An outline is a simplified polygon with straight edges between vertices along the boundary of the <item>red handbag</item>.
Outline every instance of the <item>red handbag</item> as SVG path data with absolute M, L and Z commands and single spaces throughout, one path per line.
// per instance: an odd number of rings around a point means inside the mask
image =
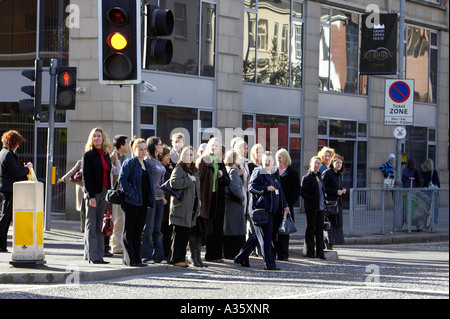
M 110 204 L 107 204 L 107 208 L 103 218 L 102 233 L 103 231 L 104 236 L 108 237 L 113 235 L 114 224 L 111 212 L 111 208 Z
M 77 183 L 77 182 L 81 182 L 82 178 L 82 172 L 81 170 L 75 173 L 75 174 L 71 176 L 69 180 L 72 182 Z

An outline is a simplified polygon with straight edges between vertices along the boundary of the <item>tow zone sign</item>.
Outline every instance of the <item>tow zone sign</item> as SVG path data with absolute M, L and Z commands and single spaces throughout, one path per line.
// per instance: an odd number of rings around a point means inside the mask
M 385 108 L 384 125 L 413 125 L 414 105 L 414 80 L 392 79 L 386 79 L 385 84 Z

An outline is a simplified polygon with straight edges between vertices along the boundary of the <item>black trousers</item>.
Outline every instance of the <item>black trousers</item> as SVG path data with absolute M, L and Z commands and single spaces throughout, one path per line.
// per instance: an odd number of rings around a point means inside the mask
M 145 223 L 146 215 L 147 211 L 147 207 L 140 207 L 124 202 L 121 206 L 125 216 L 125 220 L 123 238 L 124 245 L 123 258 L 123 263 L 128 266 L 137 265 L 141 263 L 140 251 L 141 249 L 141 236 Z
M 186 250 L 189 239 L 191 232 L 191 228 L 175 225 L 173 225 L 172 243 L 170 256 L 169 263 L 185 262 Z
M 307 257 L 322 257 L 324 254 L 324 241 L 323 237 L 324 227 L 324 211 L 306 210 L 307 224 L 305 235 L 305 240 L 307 247 Z M 314 248 L 316 248 L 316 255 L 314 252 Z
M 220 202 L 223 204 L 218 204 L 217 195 L 213 193 L 211 201 L 210 212 L 209 220 L 210 220 L 212 228 L 212 232 L 208 233 L 206 240 L 206 247 L 205 260 L 217 260 L 223 258 L 223 238 L 224 216 L 224 207 L 220 207 L 223 205 L 224 201 Z
M 7 236 L 8 232 L 12 219 L 13 194 L 13 192 L 0 192 L 0 198 L 2 201 L 2 211 L 0 214 L 0 251 L 6 251 L 7 247 Z

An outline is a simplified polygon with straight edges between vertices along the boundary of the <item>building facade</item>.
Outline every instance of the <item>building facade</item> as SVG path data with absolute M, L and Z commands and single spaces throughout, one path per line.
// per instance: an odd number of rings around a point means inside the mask
M 97 1 L 83 0 L 45 0 L 40 18 L 45 24 L 39 51 L 47 67 L 50 57 L 58 58 L 58 63 L 78 67 L 78 73 L 76 110 L 56 112 L 55 159 L 58 175 L 62 176 L 82 156 L 89 131 L 96 126 L 102 126 L 110 138 L 117 134 L 132 136 L 137 127 L 140 137 L 159 136 L 169 145 L 171 131 L 180 129 L 189 136 L 189 143 L 196 147 L 213 134 L 220 134 L 225 147 L 233 135 L 243 135 L 250 145 L 259 142 L 269 149 L 286 148 L 290 152 L 294 166 L 302 175 L 306 173 L 310 157 L 325 145 L 333 148 L 345 159 L 344 187 L 381 187 L 383 179 L 378 167 L 397 149 L 392 127 L 384 125 L 385 80 L 401 76 L 361 75 L 359 71 L 361 21 L 368 5 L 376 5 L 382 13 L 399 13 L 400 0 L 321 1 L 293 0 L 157 0 L 144 1 L 172 10 L 175 20 L 174 32 L 170 37 L 174 45 L 172 64 L 142 69 L 142 79 L 158 87 L 155 93 L 142 88 L 135 92 L 131 86 L 105 86 L 98 83 Z M 418 166 L 430 157 L 439 171 L 442 185 L 448 186 L 449 157 L 449 28 L 447 0 L 406 0 L 405 9 L 404 66 L 403 78 L 415 80 L 414 101 L 414 125 L 407 127 L 407 136 L 402 145 L 403 159 L 414 157 Z M 1 0 L 0 5 L 0 88 L 0 131 L 15 128 L 26 133 L 28 143 L 20 151 L 24 157 L 35 158 L 38 176 L 45 179 L 46 133 L 45 118 L 35 125 L 30 116 L 18 113 L 18 100 L 25 97 L 19 87 L 28 83 L 20 74 L 22 69 L 33 66 L 36 49 L 36 9 L 27 1 Z M 70 218 L 76 217 L 73 185 L 54 185 L 53 211 L 60 211 Z M 48 102 L 48 72 L 44 76 L 44 101 Z

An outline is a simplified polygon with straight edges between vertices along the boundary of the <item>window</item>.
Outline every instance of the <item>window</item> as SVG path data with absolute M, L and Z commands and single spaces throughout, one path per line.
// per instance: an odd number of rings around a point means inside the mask
M 255 1 L 245 0 L 244 25 L 243 81 L 248 82 L 290 87 L 301 87 L 302 59 L 302 18 L 303 8 L 302 4 L 296 0 L 290 1 L 257 0 Z
M 437 33 L 422 28 L 411 26 L 407 26 L 406 29 L 407 36 L 405 37 L 406 45 L 406 49 L 405 56 L 406 64 L 405 68 L 406 78 L 410 78 L 415 80 L 414 87 L 414 101 L 426 103 L 436 103 L 437 88 L 438 46 Z
M 34 67 L 34 61 L 36 57 L 37 0 L 2 0 L 0 4 L 0 67 Z M 61 1 L 57 0 L 40 0 L 41 14 L 40 25 L 40 56 L 44 61 L 44 66 L 49 66 L 51 57 L 58 59 L 58 65 L 63 66 L 68 64 L 69 40 L 69 30 L 66 26 L 65 21 L 67 15 L 64 13 L 64 9 L 71 2 L 68 0 Z
M 321 7 L 320 43 L 319 50 L 319 90 L 326 91 L 354 94 L 366 94 L 367 88 L 367 75 L 359 76 L 359 40 L 360 18 L 359 14 L 333 8 Z
M 174 30 L 170 38 L 173 43 L 174 49 L 172 61 L 169 65 L 160 66 L 156 65 L 151 66 L 150 69 L 168 72 L 211 77 L 215 77 L 215 45 L 216 23 L 216 4 L 199 0 L 160 0 L 159 3 L 161 8 L 173 10 L 174 18 Z

